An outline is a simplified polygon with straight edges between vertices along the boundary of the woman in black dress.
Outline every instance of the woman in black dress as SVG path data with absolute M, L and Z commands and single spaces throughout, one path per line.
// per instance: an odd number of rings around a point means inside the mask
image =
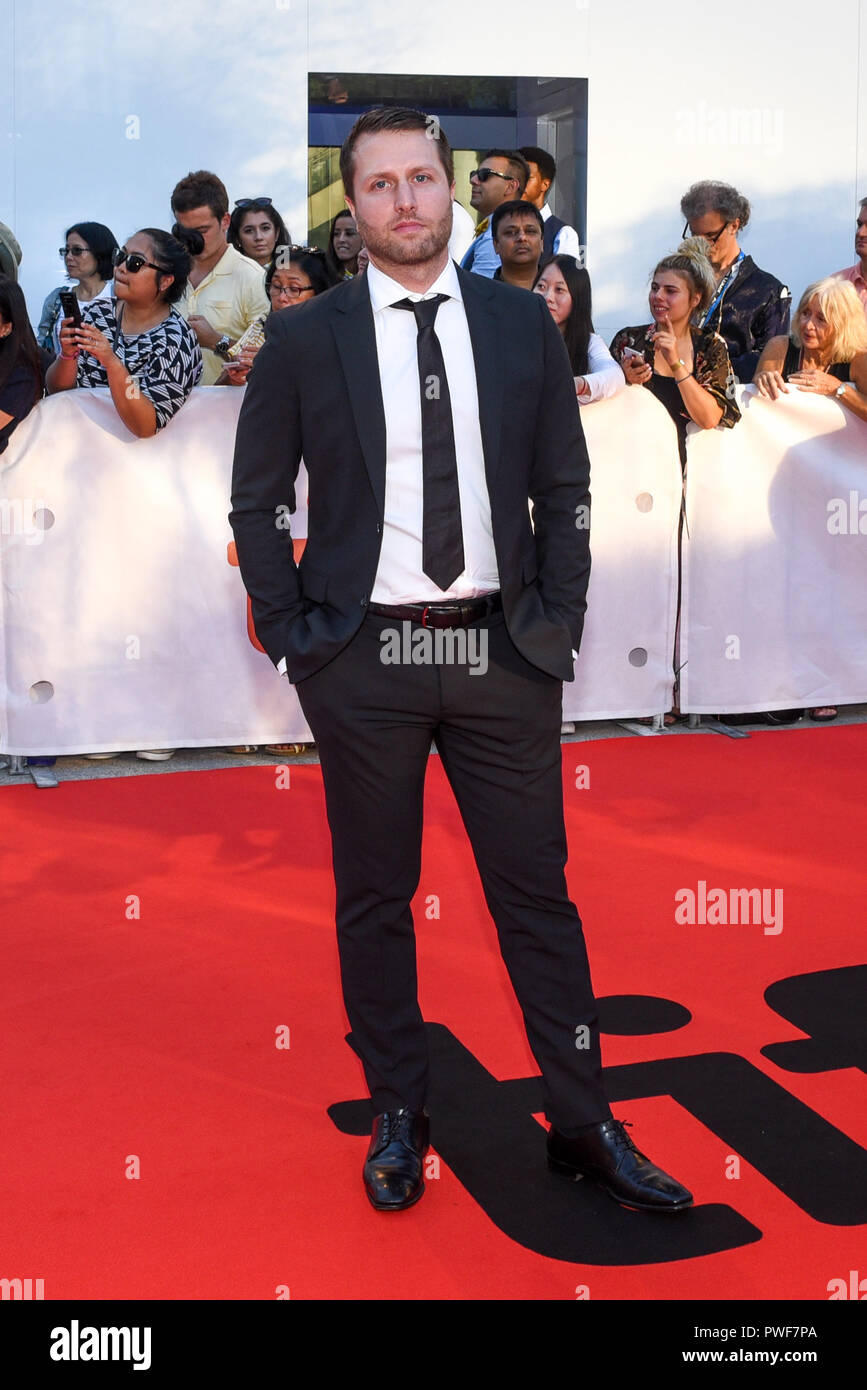
M 734 397 L 735 385 L 726 345 L 717 334 L 695 327 L 693 320 L 710 304 L 717 283 L 702 238 L 692 237 L 681 243 L 676 252 L 659 262 L 650 281 L 649 303 L 653 324 L 619 330 L 611 344 L 612 356 L 620 363 L 628 385 L 648 388 L 668 411 L 676 427 L 681 468 L 685 473 L 687 458 L 686 433 L 690 420 L 702 428 L 733 427 L 741 417 Z M 680 562 L 678 572 L 678 613 L 673 664 L 675 700 L 673 708 L 666 717 L 666 724 L 678 716 L 679 680 Z M 684 524 L 681 510 L 680 530 Z
M 760 395 L 775 401 L 790 388 L 835 397 L 841 405 L 862 420 L 867 420 L 867 324 L 859 296 L 850 282 L 833 277 L 828 277 L 809 286 L 803 294 L 793 319 L 791 335 L 772 338 L 762 352 L 753 381 Z
M 649 305 L 653 320 L 651 324 L 621 329 L 612 340 L 611 353 L 621 366 L 628 385 L 643 385 L 661 401 L 675 422 L 682 468 L 686 466 L 686 430 L 690 420 L 702 428 L 733 427 L 741 417 L 734 396 L 735 386 L 726 346 L 720 335 L 694 327 L 693 318 L 706 308 L 714 293 L 716 282 L 702 238 L 692 237 L 681 243 L 676 253 L 663 259 L 656 267 L 650 284 Z
M 773 337 L 762 352 L 753 382 L 761 396 L 775 401 L 793 389 L 836 398 L 842 408 L 867 422 L 867 324 L 859 296 L 850 282 L 833 277 L 828 277 L 809 286 L 802 296 L 793 318 L 791 335 Z M 816 722 L 829 722 L 836 718 L 838 709 L 832 705 L 810 709 L 810 718 Z
M 43 361 L 29 322 L 24 295 L 17 283 L 5 275 L 0 275 L 0 455 L 6 449 L 9 438 L 16 427 L 44 394 Z

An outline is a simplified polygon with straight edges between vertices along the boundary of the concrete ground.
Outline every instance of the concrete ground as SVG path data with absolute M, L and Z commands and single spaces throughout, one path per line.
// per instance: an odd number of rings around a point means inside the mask
M 59 757 L 52 769 L 25 768 L 20 772 L 10 771 L 10 754 L 0 755 L 0 788 L 31 782 L 35 774 L 45 771 L 53 774 L 59 784 L 81 780 L 166 774 L 252 765 L 298 764 L 319 762 L 314 745 L 303 753 L 282 757 L 262 750 L 252 754 L 233 754 L 222 748 L 180 749 L 166 762 L 152 762 L 138 758 L 133 751 L 105 760 L 93 760 L 83 755 Z M 564 726 L 563 742 L 587 742 L 616 737 L 671 736 L 720 736 L 722 731 L 714 733 L 715 720 L 705 716 L 698 728 L 692 728 L 685 722 L 675 724 L 660 734 L 633 721 L 591 721 Z M 756 717 L 732 729 L 734 736 L 756 732 L 777 732 L 787 729 L 806 733 L 829 725 L 814 723 L 805 715 L 799 722 L 783 726 L 769 726 Z M 834 725 L 867 723 L 867 704 L 842 706 Z

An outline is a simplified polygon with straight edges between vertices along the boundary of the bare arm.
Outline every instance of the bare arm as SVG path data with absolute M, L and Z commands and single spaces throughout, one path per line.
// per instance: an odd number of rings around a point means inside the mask
M 759 394 L 769 399 L 775 400 L 787 390 L 782 373 L 788 346 L 788 337 L 779 336 L 771 339 L 762 351 L 752 383 L 757 387 Z

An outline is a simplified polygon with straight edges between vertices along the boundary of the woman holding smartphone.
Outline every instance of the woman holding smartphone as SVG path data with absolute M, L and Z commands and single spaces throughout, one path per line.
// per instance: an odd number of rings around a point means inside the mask
M 78 387 L 108 386 L 118 415 L 133 435 L 144 439 L 164 427 L 185 401 L 202 373 L 202 356 L 195 333 L 173 306 L 183 293 L 191 261 L 185 246 L 164 230 L 149 228 L 135 233 L 115 255 L 115 301 L 99 300 L 82 308 L 80 326 L 70 317 L 64 319 L 61 331 L 61 354 L 47 372 L 46 384 L 49 394 Z
M 652 276 L 648 301 L 653 320 L 652 324 L 621 329 L 612 340 L 611 353 L 621 366 L 628 385 L 643 385 L 655 395 L 669 412 L 677 429 L 679 454 L 682 468 L 686 466 L 686 427 L 691 420 L 701 428 L 733 427 L 741 417 L 734 396 L 734 380 L 725 342 L 716 333 L 697 328 L 692 320 L 706 309 L 715 292 L 716 281 L 702 238 L 694 237 L 683 241 L 676 252 L 659 262 Z
M 95 222 L 84 222 L 71 226 L 67 231 L 59 254 L 64 263 L 68 279 L 74 284 L 74 293 L 81 306 L 101 298 L 110 299 L 113 295 L 113 259 L 117 246 L 116 239 L 108 227 Z M 60 329 L 64 315 L 60 302 L 61 290 L 69 287 L 56 287 L 45 299 L 36 337 L 41 348 L 56 355 L 60 353 Z

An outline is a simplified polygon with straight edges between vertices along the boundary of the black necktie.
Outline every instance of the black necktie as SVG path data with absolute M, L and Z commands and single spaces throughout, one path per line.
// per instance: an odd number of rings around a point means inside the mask
M 415 303 L 405 298 L 392 307 L 413 311 L 417 325 L 417 349 L 421 402 L 423 489 L 423 572 L 443 590 L 448 589 L 465 567 L 453 422 L 449 391 L 441 345 L 433 327 L 439 304 L 449 297 L 441 294 Z

